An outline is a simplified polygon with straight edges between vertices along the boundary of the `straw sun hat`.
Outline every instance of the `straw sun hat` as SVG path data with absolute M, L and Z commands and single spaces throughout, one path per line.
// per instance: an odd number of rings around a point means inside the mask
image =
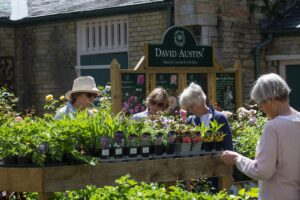
M 93 77 L 89 76 L 81 76 L 83 77 L 79 77 L 74 80 L 72 90 L 67 92 L 65 95 L 67 97 L 65 98 L 69 100 L 71 99 L 71 95 L 75 93 L 82 92 L 93 93 L 98 95 L 101 93 L 97 88 Z

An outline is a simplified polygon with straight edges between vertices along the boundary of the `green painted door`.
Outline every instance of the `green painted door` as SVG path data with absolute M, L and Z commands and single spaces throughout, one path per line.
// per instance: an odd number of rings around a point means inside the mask
M 300 64 L 298 65 L 287 65 L 286 68 L 286 79 L 287 83 L 291 89 L 290 98 L 290 105 L 296 109 L 296 110 L 300 111 L 300 78 L 299 80 L 300 72 Z

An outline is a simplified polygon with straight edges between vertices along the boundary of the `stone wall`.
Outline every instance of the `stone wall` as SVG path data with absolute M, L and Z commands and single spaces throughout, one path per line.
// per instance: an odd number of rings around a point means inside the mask
M 0 27 L 0 56 L 9 56 L 13 57 L 14 55 L 15 37 L 14 28 L 8 27 Z
M 152 43 L 161 43 L 162 38 L 164 33 L 168 27 L 167 11 L 154 11 L 156 12 L 141 13 L 137 14 L 129 15 L 129 67 L 132 68 L 136 65 L 142 56 L 144 55 L 144 51 L 143 47 L 145 42 Z
M 201 26 L 202 28 L 201 37 L 210 37 L 210 41 L 209 45 L 214 45 L 216 52 L 216 57 L 219 63 L 225 68 L 232 68 L 237 59 L 241 60 L 243 76 L 243 96 L 245 101 L 247 101 L 249 97 L 249 92 L 254 79 L 254 58 L 252 52 L 256 45 L 262 41 L 263 37 L 260 32 L 259 20 L 265 16 L 261 12 L 262 1 L 219 0 L 174 0 L 175 4 L 175 25 L 192 26 Z
M 77 56 L 76 55 L 76 22 L 65 22 L 61 23 L 46 23 L 41 25 L 21 26 L 16 29 L 16 50 L 17 54 L 16 61 L 16 89 L 17 95 L 21 100 L 20 107 L 25 108 L 34 105 L 39 112 L 41 112 L 45 102 L 44 98 L 47 94 L 52 93 L 56 99 L 61 95 L 62 95 L 72 87 L 72 83 L 77 74 L 75 68 Z
M 266 54 L 269 55 L 291 55 L 300 54 L 300 36 L 298 35 L 282 35 L 284 34 L 280 35 L 281 36 L 275 35 L 273 36 L 273 40 L 271 44 L 267 46 Z

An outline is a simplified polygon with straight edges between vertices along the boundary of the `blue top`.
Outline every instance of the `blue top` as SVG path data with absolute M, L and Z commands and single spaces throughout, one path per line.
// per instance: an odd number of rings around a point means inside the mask
M 232 133 L 228 122 L 226 118 L 221 112 L 215 111 L 213 107 L 211 105 L 209 108 L 209 113 L 212 114 L 212 119 L 211 117 L 210 121 L 216 120 L 218 123 L 223 124 L 224 124 L 220 129 L 220 131 L 227 135 L 224 136 L 223 145 L 223 149 L 226 150 L 233 150 Z M 199 125 L 201 124 L 201 120 L 200 117 L 196 117 L 194 114 L 193 116 L 189 116 L 187 120 L 187 123 L 190 124 L 194 123 L 195 125 Z
M 132 115 L 130 119 L 132 120 L 139 121 L 144 119 L 148 117 L 150 114 L 147 108 L 145 111 L 138 113 L 137 113 L 133 115 Z
M 62 119 L 64 116 L 68 116 L 69 118 L 74 119 L 75 117 L 76 110 L 75 109 L 72 104 L 68 101 L 66 105 L 58 110 L 56 113 L 55 117 L 53 118 L 56 120 Z

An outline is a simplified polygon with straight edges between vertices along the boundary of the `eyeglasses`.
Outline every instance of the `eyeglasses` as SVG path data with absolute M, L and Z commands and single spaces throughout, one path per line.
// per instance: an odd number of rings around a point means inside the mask
M 155 101 L 156 100 L 154 100 L 149 103 L 152 105 L 156 105 L 158 107 L 164 107 L 164 103 Z
M 98 95 L 94 93 L 93 93 L 86 93 L 86 96 L 89 98 L 93 98 L 91 97 L 96 98 Z

